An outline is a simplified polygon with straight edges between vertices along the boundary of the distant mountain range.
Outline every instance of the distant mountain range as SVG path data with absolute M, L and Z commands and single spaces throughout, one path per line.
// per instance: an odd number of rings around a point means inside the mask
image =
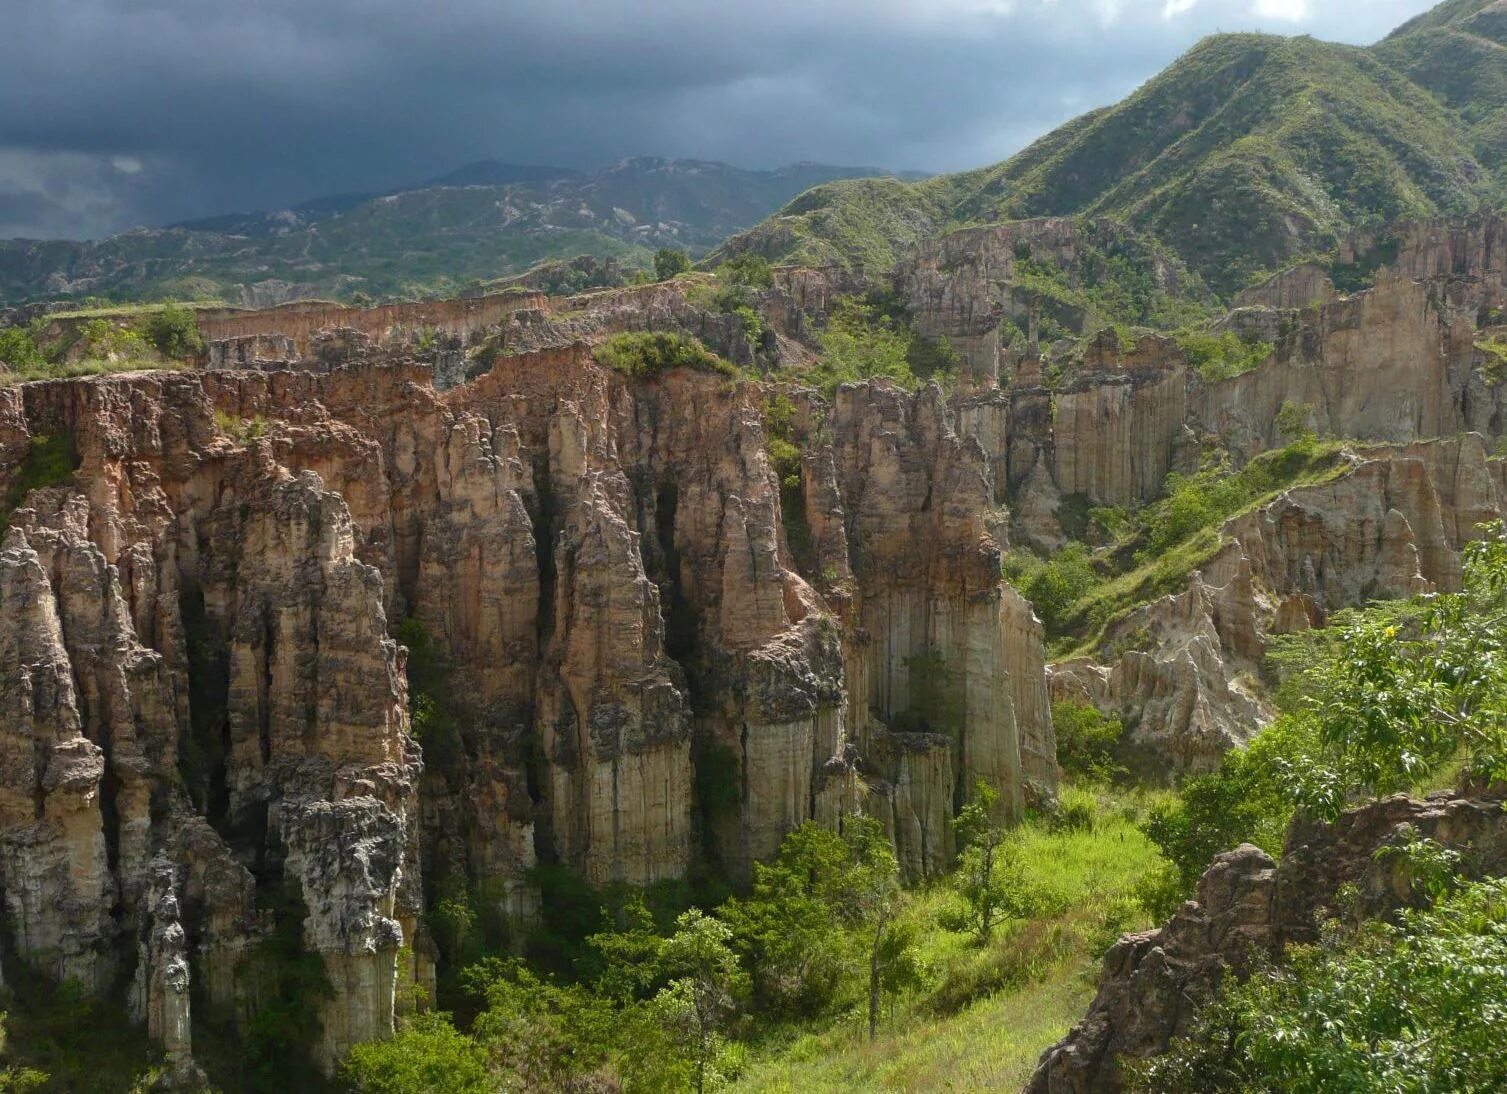
M 0 303 L 92 297 L 115 299 L 216 298 L 253 306 L 312 296 L 347 297 L 360 291 L 376 298 L 454 292 L 474 283 L 512 275 L 542 261 L 588 253 L 646 266 L 655 248 L 672 245 L 698 255 L 767 216 L 808 188 L 837 179 L 887 175 L 883 170 L 803 163 L 764 172 L 701 161 L 635 158 L 595 171 L 481 161 L 398 192 L 331 195 L 282 210 L 221 215 L 89 242 L 12 240 L 0 242 Z
M 833 182 L 798 196 L 776 216 L 730 242 L 727 251 L 756 251 L 776 260 L 859 266 L 885 273 L 904 249 L 918 240 L 967 224 L 1070 215 L 1117 218 L 1163 241 L 1222 295 L 1240 288 L 1259 272 L 1334 246 L 1341 237 L 1367 224 L 1503 205 L 1507 181 L 1507 0 L 1449 0 L 1369 48 L 1255 34 L 1221 35 L 1206 39 L 1127 99 L 1069 122 L 999 165 L 910 184 L 893 178 Z

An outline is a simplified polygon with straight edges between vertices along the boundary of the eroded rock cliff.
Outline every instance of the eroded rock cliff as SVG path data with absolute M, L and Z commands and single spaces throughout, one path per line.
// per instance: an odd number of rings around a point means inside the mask
M 1500 800 L 1455 797 L 1447 792 L 1421 801 L 1396 796 L 1346 814 L 1334 823 L 1296 823 L 1290 831 L 1281 864 L 1250 844 L 1217 857 L 1198 885 L 1197 898 L 1186 903 L 1162 929 L 1122 937 L 1105 957 L 1097 994 L 1085 1016 L 1062 1041 L 1045 1051 L 1027 1094 L 1118 1091 L 1126 1085 L 1121 1061 L 1157 1055 L 1188 1028 L 1200 1007 L 1212 1000 L 1227 974 L 1242 975 L 1256 956 L 1277 956 L 1287 944 L 1316 942 L 1320 921 L 1335 916 L 1337 895 L 1344 886 L 1354 886 L 1357 897 L 1351 914 L 1372 918 L 1416 902 L 1407 866 L 1397 858 L 1378 857 L 1377 850 L 1402 837 L 1431 839 L 1461 854 L 1468 876 L 1498 876 L 1507 866 L 1507 815 Z
M 6 932 L 16 956 L 54 979 L 76 978 L 104 993 L 130 973 L 134 1008 L 177 1066 L 190 1071 L 195 1008 L 243 1027 L 268 1002 L 257 962 L 290 925 L 327 980 L 316 1057 L 328 1069 L 354 1042 L 388 1033 L 401 981 L 426 977 L 433 951 L 419 913 L 441 887 L 463 883 L 513 917 L 535 912 L 531 867 L 558 863 L 593 883 L 653 884 L 705 865 L 740 877 L 800 822 L 865 807 L 885 820 L 909 875 L 921 878 L 951 860 L 950 818 L 979 778 L 1001 786 L 1007 811 L 1056 782 L 1041 633 L 1027 605 L 1001 582 L 991 464 L 934 389 L 911 395 L 881 384 L 842 389 L 835 407 L 810 400 L 801 511 L 771 469 L 758 386 L 683 369 L 642 381 L 601 367 L 575 346 L 501 358 L 476 381 L 441 394 L 420 365 L 354 364 L 324 370 L 161 372 L 0 388 L 0 495 L 17 500 L 0 553 L 0 737 L 7 752 L 0 849 Z M 410 697 L 399 630 L 421 637 L 444 674 L 436 692 Z M 801 572 L 788 541 L 795 520 L 820 544 L 820 564 Z M 66 467 L 41 471 L 41 451 L 65 453 Z

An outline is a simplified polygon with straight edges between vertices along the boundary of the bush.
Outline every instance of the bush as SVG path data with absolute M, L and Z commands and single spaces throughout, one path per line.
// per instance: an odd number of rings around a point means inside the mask
M 169 304 L 145 317 L 139 324 L 140 335 L 166 358 L 180 359 L 191 357 L 203 350 L 203 341 L 198 329 L 196 317 L 192 309 L 177 304 Z
M 1243 984 L 1228 983 L 1221 997 L 1200 1012 L 1188 1034 L 1174 1042 L 1166 1055 L 1132 1065 L 1133 1088 L 1167 1094 L 1213 1090 L 1278 1091 L 1305 1094 L 1339 1090 L 1500 1090 L 1507 1086 L 1507 882 L 1492 880 L 1472 885 L 1432 910 L 1406 912 L 1400 924 L 1370 923 L 1350 932 L 1331 925 L 1320 945 L 1289 950 L 1285 965 L 1258 966 Z
M 667 248 L 660 248 L 654 256 L 654 272 L 656 280 L 661 281 L 669 280 L 691 269 L 691 262 L 689 256 L 683 251 Z
M 497 1087 L 488 1070 L 486 1050 L 469 1037 L 455 1029 L 447 1014 L 432 1011 L 407 1020 L 392 1039 L 354 1045 L 342 1068 L 342 1075 L 357 1094 L 488 1094 Z
M 1227 754 L 1218 772 L 1188 780 L 1177 800 L 1154 807 L 1143 829 L 1177 869 L 1183 896 L 1190 895 L 1214 856 L 1244 843 L 1253 843 L 1274 856 L 1281 853 L 1286 830 L 1295 808 L 1289 796 L 1288 772 L 1314 750 L 1313 725 L 1304 718 L 1286 715 L 1256 737 L 1247 747 Z
M 771 288 L 773 284 L 773 271 L 768 261 L 756 254 L 746 253 L 724 261 L 717 271 L 717 277 L 731 284 L 757 289 Z
M 1118 717 L 1107 715 L 1087 704 L 1061 700 L 1052 704 L 1052 716 L 1056 734 L 1058 764 L 1067 775 L 1081 779 L 1104 780 L 1114 777 L 1121 771 L 1114 759 L 1124 735 L 1124 727 Z
M 1084 545 L 1072 542 L 1048 560 L 1041 560 L 1029 555 L 1018 554 L 1009 556 L 1005 559 L 1004 575 L 1033 605 L 1050 635 L 1062 634 L 1074 604 L 1102 581 L 1093 566 L 1090 553 Z
M 1190 364 L 1206 381 L 1213 382 L 1238 376 L 1253 370 L 1270 357 L 1275 348 L 1272 344 L 1252 338 L 1244 339 L 1230 330 L 1217 334 L 1206 331 L 1182 331 L 1175 336 Z
M 46 369 L 47 362 L 30 332 L 22 327 L 11 326 L 0 328 L 0 366 L 21 373 Z
M 684 368 L 736 377 L 737 369 L 708 350 L 696 339 L 665 332 L 634 332 L 617 335 L 596 347 L 594 354 L 598 362 L 634 378 L 653 379 L 672 369 Z

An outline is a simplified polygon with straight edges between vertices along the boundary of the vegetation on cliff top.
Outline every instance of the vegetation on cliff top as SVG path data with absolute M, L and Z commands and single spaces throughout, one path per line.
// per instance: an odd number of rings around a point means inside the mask
M 667 332 L 631 332 L 617 335 L 596 346 L 593 351 L 597 361 L 626 375 L 642 379 L 653 379 L 672 369 L 683 368 L 733 377 L 740 375 L 736 367 L 709 351 L 696 339 Z

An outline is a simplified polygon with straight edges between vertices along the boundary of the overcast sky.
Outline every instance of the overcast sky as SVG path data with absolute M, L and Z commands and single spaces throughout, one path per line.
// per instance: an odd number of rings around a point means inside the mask
M 588 167 L 639 154 L 715 159 L 756 168 L 803 160 L 941 171 L 998 161 L 1053 126 L 1087 109 L 1121 99 L 1207 32 L 1257 29 L 1367 44 L 1431 5 L 1430 0 L 530 0 L 4 0 L 5 63 L 0 66 L 0 236 L 85 237 L 217 212 L 283 206 L 324 193 L 396 187 L 478 159 Z

